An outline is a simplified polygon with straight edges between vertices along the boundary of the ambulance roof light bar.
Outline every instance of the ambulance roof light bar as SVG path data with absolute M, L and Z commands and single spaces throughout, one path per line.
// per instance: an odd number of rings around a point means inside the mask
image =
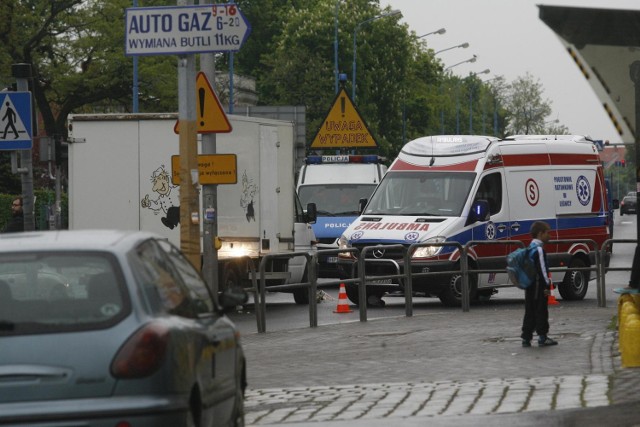
M 377 155 L 325 155 L 319 156 L 308 156 L 305 160 L 307 164 L 326 164 L 349 163 L 356 163 L 371 164 L 382 163 L 384 159 Z

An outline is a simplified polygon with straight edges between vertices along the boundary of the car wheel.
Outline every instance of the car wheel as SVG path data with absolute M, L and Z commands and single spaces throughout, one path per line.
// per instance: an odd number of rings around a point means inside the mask
M 462 303 L 462 275 L 456 274 L 451 276 L 448 285 L 442 290 L 438 296 L 443 304 L 450 307 L 459 307 Z M 476 299 L 477 289 L 477 279 L 475 275 L 469 275 L 469 301 Z
M 305 305 L 309 304 L 309 296 L 310 288 L 306 287 L 302 288 L 298 288 L 293 290 L 293 295 L 295 303 L 299 305 Z M 306 268 L 302 278 L 302 282 L 308 282 L 308 274 Z
M 565 275 L 562 283 L 559 284 L 558 289 L 561 296 L 564 300 L 583 300 L 587 292 L 590 275 L 590 271 L 577 271 L 568 271 Z M 571 262 L 569 268 L 583 268 L 588 266 L 582 258 L 574 258 Z
M 240 380 L 236 385 L 236 391 L 235 395 L 234 406 L 231 423 L 232 427 L 245 427 L 245 422 L 244 418 L 245 414 L 244 407 L 244 394 L 242 386 Z
M 242 287 L 239 274 L 237 268 L 233 265 L 230 264 L 225 266 L 225 268 L 222 282 L 220 286 L 219 292 L 222 292 L 228 289 L 238 288 Z
M 197 396 L 197 392 L 192 396 L 190 400 L 190 404 L 186 416 L 185 425 L 188 427 L 201 427 L 201 412 L 200 407 L 199 400 Z
M 369 302 L 371 296 L 371 301 L 377 301 L 377 304 L 367 304 L 370 306 L 384 306 L 384 302 L 380 299 L 385 295 L 386 291 L 381 289 L 373 289 L 366 287 L 366 298 Z M 354 305 L 359 305 L 359 299 L 358 284 L 345 284 L 345 290 L 348 298 Z

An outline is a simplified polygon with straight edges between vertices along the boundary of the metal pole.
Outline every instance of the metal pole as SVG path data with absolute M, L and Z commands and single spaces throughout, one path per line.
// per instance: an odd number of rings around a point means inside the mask
M 635 87 L 635 150 L 636 184 L 636 195 L 640 197 L 640 61 L 634 61 L 630 67 L 630 77 Z M 638 289 L 640 286 L 640 222 L 637 217 L 636 222 L 638 244 L 635 250 L 629 284 L 629 286 Z M 637 209 L 636 216 L 638 216 Z
M 139 90 L 138 77 L 138 57 L 136 54 L 133 58 L 133 78 L 132 91 L 133 105 L 132 107 L 133 113 L 138 113 L 139 109 L 139 103 L 138 94 Z M 138 7 L 138 0 L 133 0 L 133 7 Z
M 335 90 L 336 95 L 339 90 L 339 78 L 338 55 L 338 15 L 339 5 L 341 0 L 337 0 L 335 5 L 334 26 L 334 70 Z
M 34 212 L 33 169 L 32 162 L 32 149 L 26 149 L 24 150 L 19 150 L 20 166 L 23 170 L 21 173 L 21 188 L 23 199 L 23 215 L 24 231 L 31 231 L 35 230 Z M 18 92 L 29 92 L 28 82 L 32 77 L 30 64 L 22 63 L 22 64 L 12 64 L 12 76 L 16 78 L 16 87 Z M 29 113 L 32 114 L 35 107 L 32 101 L 32 111 Z
M 472 131 L 473 123 L 473 109 L 472 105 L 473 97 L 473 81 L 472 81 L 469 88 L 469 135 L 473 135 L 473 129 Z
M 354 102 L 355 104 L 356 98 L 356 35 L 359 25 L 357 25 L 354 30 L 353 37 L 353 53 L 352 76 L 352 102 Z

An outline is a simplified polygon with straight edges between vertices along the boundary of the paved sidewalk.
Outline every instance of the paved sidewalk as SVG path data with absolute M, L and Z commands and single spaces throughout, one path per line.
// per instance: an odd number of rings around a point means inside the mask
M 598 308 L 593 300 L 560 303 L 550 309 L 551 336 L 559 340 L 559 346 L 522 348 L 518 336 L 524 308 L 519 304 L 473 307 L 465 314 L 458 309 L 414 312 L 413 318 L 400 317 L 376 319 L 376 310 L 369 311 L 369 322 L 357 322 L 243 336 L 243 343 L 248 362 L 248 389 L 246 403 L 246 425 L 368 426 L 383 422 L 387 425 L 425 425 L 447 425 L 454 420 L 463 426 L 468 418 L 479 424 L 523 425 L 540 424 L 542 412 L 547 424 L 554 425 L 553 420 L 581 419 L 586 425 L 599 419 L 590 412 L 590 408 L 598 408 L 600 414 L 615 413 L 616 425 L 640 425 L 640 416 L 629 408 L 640 408 L 640 369 L 621 369 L 617 346 L 617 333 L 611 319 L 616 313 L 616 307 Z M 608 415 L 604 422 L 615 419 Z

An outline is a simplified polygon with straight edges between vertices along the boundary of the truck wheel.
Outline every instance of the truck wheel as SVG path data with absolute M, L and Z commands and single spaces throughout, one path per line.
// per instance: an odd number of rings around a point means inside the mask
M 590 277 L 589 271 L 568 271 L 564 277 L 563 282 L 558 285 L 558 289 L 561 296 L 564 300 L 583 300 L 587 292 L 589 279 Z M 571 262 L 569 268 L 583 268 L 587 266 L 584 260 L 580 258 L 574 258 Z
M 221 281 L 219 292 L 222 292 L 228 289 L 238 288 L 242 288 L 240 277 L 238 271 L 235 266 L 229 265 L 225 267 L 222 283 Z
M 359 299 L 358 284 L 345 284 L 345 290 L 348 298 L 354 305 L 359 305 Z M 377 290 L 366 288 L 366 296 L 368 302 L 370 296 L 374 296 L 379 302 L 384 295 L 385 295 L 386 291 L 381 289 L 377 289 Z M 377 307 L 383 306 L 384 301 L 382 301 L 381 305 L 374 305 Z M 373 304 L 369 306 L 374 306 Z
M 298 288 L 293 290 L 293 295 L 295 303 L 299 305 L 305 305 L 309 304 L 309 293 L 310 289 L 306 287 L 304 288 Z M 306 267 L 301 282 L 308 282 L 308 276 Z
M 462 305 L 462 275 L 456 274 L 451 276 L 448 285 L 442 290 L 438 296 L 443 304 L 450 307 L 458 307 Z M 469 300 L 471 301 L 476 298 L 477 290 L 477 279 L 475 275 L 469 275 Z

